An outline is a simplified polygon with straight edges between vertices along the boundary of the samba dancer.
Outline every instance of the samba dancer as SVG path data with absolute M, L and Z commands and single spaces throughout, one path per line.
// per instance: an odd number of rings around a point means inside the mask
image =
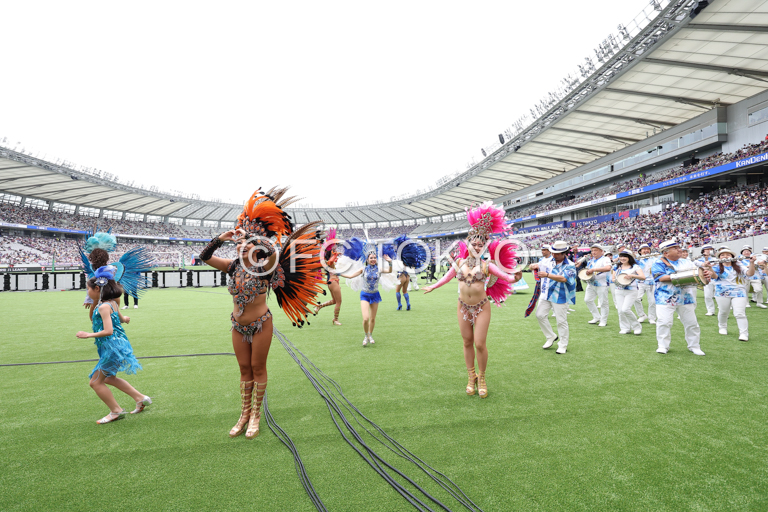
M 636 336 L 642 334 L 642 327 L 638 319 L 632 311 L 632 306 L 636 303 L 636 299 L 638 292 L 638 281 L 645 281 L 645 276 L 640 266 L 636 264 L 635 258 L 631 251 L 625 248 L 619 254 L 619 263 L 615 268 L 612 275 L 616 288 L 616 294 L 619 317 L 620 329 L 620 334 L 627 334 L 632 330 Z M 624 282 L 626 278 L 630 278 L 628 282 Z
M 273 330 L 272 314 L 267 304 L 267 296 L 270 290 L 274 291 L 279 305 L 295 326 L 303 326 L 309 312 L 308 306 L 321 291 L 318 276 L 321 266 L 319 259 L 321 232 L 315 229 L 320 222 L 311 222 L 294 231 L 290 216 L 283 210 L 295 200 L 283 197 L 287 189 L 272 189 L 268 192 L 256 191 L 245 205 L 235 228 L 213 238 L 200 254 L 200 258 L 209 265 L 229 275 L 228 289 L 233 298 L 234 310 L 231 316 L 231 330 L 232 342 L 240 372 L 241 416 L 229 433 L 230 438 L 244 433 L 247 440 L 258 436 L 262 404 L 267 385 L 267 361 Z M 214 252 L 227 241 L 237 242 L 238 258 L 232 260 L 213 256 Z
M 695 299 L 691 294 L 688 288 L 684 289 L 672 282 L 672 275 L 687 270 L 696 270 L 695 265 L 689 260 L 680 259 L 679 244 L 674 240 L 668 240 L 659 245 L 662 255 L 654 264 L 652 268 L 652 273 L 655 283 L 655 295 L 657 319 L 656 330 L 658 347 L 656 353 L 667 354 L 671 343 L 671 329 L 676 311 L 678 313 L 683 324 L 688 349 L 693 353 L 701 356 L 705 355 L 700 346 L 700 330 L 695 311 Z
M 732 307 L 739 331 L 739 341 L 749 341 L 748 321 L 745 311 L 748 300 L 748 295 L 744 288 L 744 283 L 750 284 L 749 278 L 755 274 L 755 256 L 750 257 L 748 268 L 744 268 L 735 260 L 733 251 L 727 247 L 718 251 L 718 261 L 706 265 L 708 275 L 715 283 L 715 298 L 718 304 L 718 327 L 720 335 L 727 335 L 727 321 Z
M 715 285 L 713 281 L 710 281 L 709 283 L 703 286 L 705 306 L 707 310 L 705 316 L 715 316 L 715 306 L 714 295 Z M 697 267 L 701 267 L 712 261 L 717 260 L 711 255 L 715 248 L 710 244 L 706 244 L 701 248 L 702 256 L 693 262 Z
M 496 241 L 488 245 L 488 251 L 494 262 L 485 262 L 482 258 L 486 245 L 492 234 L 502 232 L 507 228 L 504 219 L 504 210 L 487 202 L 475 208 L 467 209 L 467 216 L 470 226 L 466 244 L 462 244 L 459 256 L 442 279 L 435 284 L 424 288 L 425 295 L 446 284 L 456 275 L 459 282 L 459 293 L 457 315 L 460 330 L 463 341 L 464 355 L 469 379 L 466 390 L 467 395 L 474 395 L 477 391 L 481 399 L 488 397 L 488 389 L 485 377 L 488 359 L 486 341 L 491 315 L 491 308 L 486 306 L 490 298 L 499 306 L 511 292 L 512 284 L 521 278 L 522 273 L 518 272 L 513 276 L 500 269 L 511 270 L 516 266 L 515 254 L 510 244 Z M 477 356 L 477 372 L 475 372 L 475 356 Z
M 347 242 L 344 255 L 354 260 L 364 259 L 364 266 L 351 274 L 338 274 L 348 280 L 347 284 L 354 289 L 360 289 L 360 300 L 364 333 L 362 347 L 375 344 L 372 334 L 375 326 L 376 317 L 379 304 L 382 300 L 379 290 L 380 279 L 382 274 L 391 274 L 393 269 L 392 258 L 384 253 L 383 257 L 388 263 L 388 270 L 381 270 L 378 265 L 376 244 L 364 243 L 354 237 Z M 352 281 L 360 275 L 361 279 L 353 283 Z
M 402 235 L 394 239 L 393 246 L 396 256 L 402 263 L 403 267 L 397 273 L 398 284 L 395 289 L 397 302 L 398 302 L 397 311 L 402 310 L 401 295 L 401 290 L 406 302 L 406 310 L 410 312 L 411 306 L 408 292 L 411 281 L 407 268 L 423 269 L 427 259 L 427 252 L 423 246 L 411 240 L 406 235 Z M 415 289 L 419 289 L 417 285 Z
M 324 243 L 325 249 L 324 255 L 326 278 L 326 284 L 331 294 L 332 299 L 321 304 L 319 302 L 314 308 L 314 313 L 316 316 L 320 309 L 331 305 L 335 305 L 332 325 L 339 326 L 343 325 L 339 321 L 339 316 L 342 300 L 341 290 L 338 275 L 334 272 L 339 255 L 336 240 L 336 228 L 330 228 L 327 241 Z
M 604 256 L 604 252 L 602 246 L 598 244 L 594 244 L 589 248 L 591 249 L 592 259 L 587 262 L 586 268 L 583 272 L 588 276 L 595 276 L 588 283 L 585 295 L 584 300 L 592 316 L 589 324 L 599 324 L 599 327 L 606 327 L 609 313 L 609 287 L 608 278 L 612 267 L 610 259 Z M 594 304 L 597 299 L 597 306 Z
M 530 265 L 531 270 L 537 271 L 540 282 L 540 298 L 536 311 L 536 317 L 546 339 L 542 349 L 549 349 L 555 341 L 558 341 L 557 354 L 565 354 L 569 341 L 568 309 L 570 304 L 575 304 L 576 282 L 576 270 L 574 265 L 567 259 L 566 254 L 570 248 L 565 241 L 556 241 L 550 248 L 552 258 L 542 258 L 539 263 Z M 548 314 L 550 310 L 556 315 L 558 332 L 555 334 L 548 319 Z

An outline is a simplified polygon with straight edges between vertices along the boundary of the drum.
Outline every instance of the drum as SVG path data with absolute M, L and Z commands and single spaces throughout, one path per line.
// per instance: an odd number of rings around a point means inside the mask
M 709 283 L 709 279 L 704 274 L 702 269 L 692 269 L 683 271 L 670 275 L 671 281 L 673 285 L 680 287 L 699 286 L 703 287 Z
M 619 274 L 616 279 L 617 284 L 618 284 L 622 286 L 629 286 L 632 282 L 634 279 L 628 274 Z
M 586 268 L 581 270 L 578 273 L 578 277 L 583 281 L 589 282 L 595 279 L 596 275 L 596 273 L 589 275 L 587 273 L 588 268 L 587 270 Z

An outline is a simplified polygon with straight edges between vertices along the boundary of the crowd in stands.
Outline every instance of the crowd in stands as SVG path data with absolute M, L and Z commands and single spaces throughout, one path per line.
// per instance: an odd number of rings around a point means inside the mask
M 182 226 L 173 224 L 105 219 L 97 219 L 93 217 L 18 206 L 7 204 L 0 204 L 0 222 L 89 231 L 93 231 L 97 226 L 101 230 L 111 229 L 113 233 L 137 235 L 178 237 L 208 239 L 219 232 L 219 228 L 211 228 Z
M 536 234 L 522 238 L 527 245 L 533 248 L 560 238 L 575 247 L 588 247 L 596 240 L 605 245 L 626 244 L 636 249 L 643 242 L 657 248 L 660 242 L 673 238 L 688 246 L 699 247 L 706 243 L 717 243 L 764 234 L 768 234 L 768 188 L 759 184 L 746 187 L 739 187 L 703 195 L 686 203 L 673 203 L 661 212 L 587 226 L 562 229 L 554 233 Z
M 643 187 L 685 175 L 708 169 L 731 162 L 766 152 L 768 148 L 768 139 L 759 143 L 746 145 L 735 152 L 726 154 L 718 153 L 702 159 L 695 164 L 686 166 L 679 166 L 649 174 L 642 174 L 636 178 L 621 182 L 615 182 L 609 187 L 586 193 L 569 200 L 558 202 L 554 201 L 549 203 L 511 211 L 507 212 L 507 218 L 512 219 L 524 217 L 529 215 L 574 205 L 637 188 Z

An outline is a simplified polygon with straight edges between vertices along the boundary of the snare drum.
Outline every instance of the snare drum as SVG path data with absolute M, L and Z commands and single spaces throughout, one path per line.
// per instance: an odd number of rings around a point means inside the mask
M 682 271 L 670 275 L 672 284 L 679 287 L 688 287 L 692 286 L 703 287 L 709 283 L 709 279 L 704 274 L 704 270 L 700 268 L 698 269 L 694 269 Z
M 628 286 L 633 282 L 634 278 L 632 276 L 631 278 L 629 274 L 619 274 L 616 279 L 617 284 L 621 285 L 622 286 Z
M 595 279 L 597 273 L 593 273 L 590 275 L 587 274 L 587 270 L 586 268 L 579 271 L 578 274 L 579 279 L 586 282 L 590 282 Z

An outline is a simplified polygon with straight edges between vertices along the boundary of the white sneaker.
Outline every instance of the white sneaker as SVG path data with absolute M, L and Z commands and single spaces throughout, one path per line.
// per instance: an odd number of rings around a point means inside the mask
M 619 334 L 629 334 L 629 331 L 627 330 L 621 330 L 620 329 Z
M 707 316 L 715 316 L 715 313 L 713 312 L 708 312 L 704 315 Z
M 375 344 L 375 342 L 373 338 L 371 337 L 373 336 L 369 336 L 368 339 L 369 344 Z
M 706 354 L 699 348 L 691 348 L 690 351 L 696 355 L 703 356 Z
M 126 310 L 124 309 L 128 309 L 129 306 L 126 305 L 121 308 L 121 309 Z
M 135 304 L 134 307 L 134 309 L 138 309 L 138 305 Z
M 749 302 L 746 306 L 746 308 L 751 308 L 751 304 L 750 306 Z
M 638 328 L 633 331 L 635 335 L 641 335 L 642 333 L 642 328 Z
M 364 337 L 364 339 L 362 343 L 363 347 L 367 346 L 368 344 L 368 337 L 366 337 L 368 336 Z
M 639 316 L 638 321 L 639 323 L 643 323 L 648 320 L 648 317 L 644 315 L 640 317 Z
M 656 321 L 654 320 L 649 320 L 649 324 L 654 325 L 656 324 Z
M 768 308 L 765 304 L 759 303 L 758 302 L 757 307 L 760 308 L 764 309 Z
M 557 354 L 565 354 L 566 352 L 566 348 L 562 347 L 559 347 L 556 351 Z
M 598 326 L 601 327 L 605 327 L 608 325 L 605 323 L 599 323 Z
M 739 340 L 742 341 L 746 342 L 750 340 L 749 339 L 748 336 L 739 336 Z
M 723 335 L 727 335 L 728 334 L 726 329 L 719 329 L 719 334 Z
M 661 348 L 657 348 L 656 352 L 660 354 L 667 354 L 668 350 L 668 349 L 659 347 Z
M 542 346 L 543 349 L 547 349 L 551 347 L 556 340 L 557 342 L 558 337 L 557 336 L 552 339 L 547 339 L 546 343 Z
M 556 315 L 554 310 L 553 309 L 551 317 L 555 317 Z
M 594 319 L 594 318 L 591 320 L 587 322 L 590 324 L 595 324 L 599 323 L 599 319 Z
M 577 310 L 570 308 L 568 308 L 568 312 L 574 312 Z

